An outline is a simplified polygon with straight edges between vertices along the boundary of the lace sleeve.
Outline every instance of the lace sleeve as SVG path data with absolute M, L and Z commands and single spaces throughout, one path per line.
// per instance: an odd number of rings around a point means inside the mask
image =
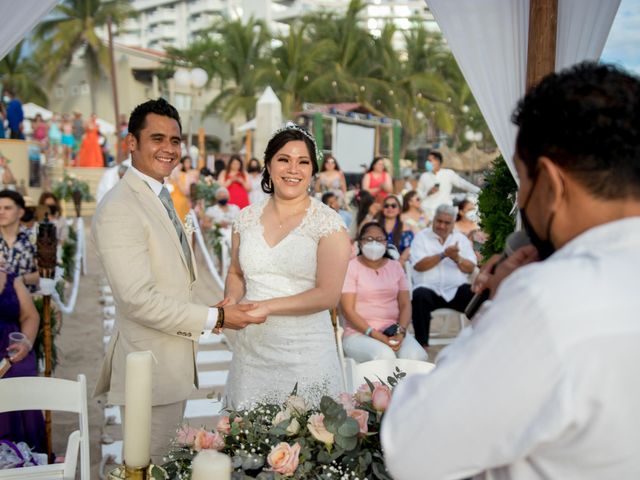
M 347 231 L 346 227 L 342 218 L 339 214 L 329 207 L 314 199 L 313 198 L 312 210 L 306 220 L 305 224 L 302 228 L 303 231 L 317 241 L 324 237 L 340 231 Z
M 241 235 L 245 229 L 251 226 L 258 224 L 260 220 L 260 216 L 263 208 L 263 203 L 266 203 L 266 199 L 264 202 L 253 204 L 241 210 L 239 214 L 232 224 L 233 232 Z

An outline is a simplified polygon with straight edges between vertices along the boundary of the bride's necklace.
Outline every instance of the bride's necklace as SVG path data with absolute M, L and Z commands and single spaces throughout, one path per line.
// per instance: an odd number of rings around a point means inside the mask
M 293 218 L 295 218 L 302 213 L 309 207 L 305 205 L 302 209 L 299 209 L 290 215 L 283 221 L 280 214 L 279 210 L 276 205 L 274 200 L 272 205 L 275 215 L 279 225 L 279 229 L 282 229 L 285 222 L 292 219 Z

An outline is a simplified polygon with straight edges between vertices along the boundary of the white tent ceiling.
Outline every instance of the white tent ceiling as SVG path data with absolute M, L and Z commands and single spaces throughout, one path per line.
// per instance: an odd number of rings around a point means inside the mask
M 10 0 L 2 0 L 0 3 L 0 19 L 2 19 L 2 28 L 0 28 L 0 59 L 1 59 L 35 27 L 38 22 L 52 10 L 59 0 L 22 0 L 18 1 Z
M 529 0 L 426 0 L 456 59 L 464 76 L 513 175 L 517 179 L 512 157 L 515 149 L 516 128 L 509 120 L 518 100 L 525 94 L 529 14 Z M 556 71 L 582 61 L 599 59 L 621 0 L 558 0 L 558 15 L 556 43 Z

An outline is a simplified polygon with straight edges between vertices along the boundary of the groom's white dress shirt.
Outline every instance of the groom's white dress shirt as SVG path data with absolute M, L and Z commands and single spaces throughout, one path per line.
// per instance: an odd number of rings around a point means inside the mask
M 521 268 L 502 283 L 493 302 L 479 311 L 472 325 L 441 356 L 433 373 L 409 377 L 397 387 L 383 422 L 382 439 L 387 465 L 394 479 L 461 479 L 480 473 L 480 478 L 526 480 L 543 479 L 574 480 L 640 479 L 640 291 L 637 287 L 640 269 L 640 217 L 635 217 L 598 226 L 574 239 L 546 261 Z

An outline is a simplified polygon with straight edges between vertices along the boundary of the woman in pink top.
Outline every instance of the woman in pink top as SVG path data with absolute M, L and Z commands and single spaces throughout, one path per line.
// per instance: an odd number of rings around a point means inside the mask
M 379 223 L 371 222 L 363 226 L 358 237 L 358 242 L 360 253 L 350 261 L 343 288 L 340 305 L 347 322 L 343 342 L 344 353 L 358 362 L 380 359 L 404 358 L 427 361 L 428 355 L 412 335 L 407 334 L 406 330 L 411 320 L 411 304 L 405 272 L 398 261 L 391 259 L 387 251 L 387 236 Z

